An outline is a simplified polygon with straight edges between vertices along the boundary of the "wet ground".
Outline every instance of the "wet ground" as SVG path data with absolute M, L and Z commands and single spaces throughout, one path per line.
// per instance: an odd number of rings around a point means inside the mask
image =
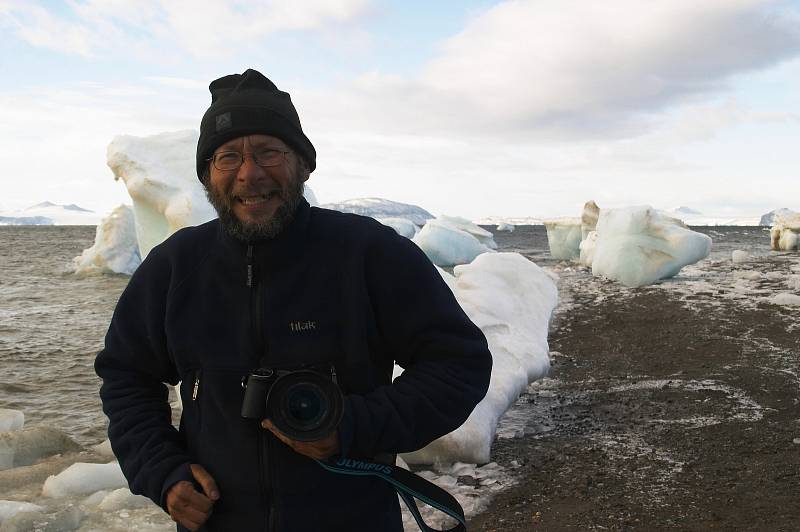
M 550 338 L 553 366 L 549 377 L 532 385 L 508 416 L 518 416 L 518 423 L 507 423 L 494 445 L 492 459 L 512 471 L 519 483 L 495 496 L 488 509 L 470 521 L 469 531 L 698 530 L 800 531 L 800 307 L 775 306 L 769 302 L 770 285 L 798 273 L 798 257 L 783 256 L 731 267 L 730 261 L 705 264 L 703 278 L 692 278 L 692 273 L 669 284 L 628 290 L 583 272 L 562 273 L 561 294 L 567 299 L 553 322 Z M 761 271 L 762 277 L 743 287 L 739 271 Z

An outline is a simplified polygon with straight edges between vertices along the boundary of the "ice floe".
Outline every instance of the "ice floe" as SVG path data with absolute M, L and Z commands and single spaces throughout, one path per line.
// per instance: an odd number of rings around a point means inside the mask
M 548 324 L 558 299 L 555 281 L 543 270 L 517 253 L 480 254 L 471 264 L 458 266 L 454 270 L 454 275 L 448 281 L 459 303 L 470 318 L 485 333 L 493 359 L 492 377 L 488 393 L 461 427 L 418 451 L 403 455 L 409 463 L 461 462 L 488 463 L 491 443 L 494 438 L 498 420 L 530 383 L 546 375 L 550 366 L 547 338 Z M 402 371 L 396 368 L 395 375 Z
M 127 483 L 117 462 L 111 462 L 106 464 L 86 463 L 77 463 L 73 464 L 59 474 L 49 477 L 45 482 L 41 493 L 46 497 L 55 498 L 88 494 L 105 489 L 114 489 L 126 487 Z

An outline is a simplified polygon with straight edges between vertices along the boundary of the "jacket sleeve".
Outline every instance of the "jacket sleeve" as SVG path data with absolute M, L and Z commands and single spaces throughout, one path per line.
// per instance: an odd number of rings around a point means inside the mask
M 156 247 L 132 276 L 115 309 L 103 348 L 96 357 L 94 369 L 103 382 L 100 391 L 104 412 L 109 420 L 108 433 L 112 448 L 133 493 L 145 495 L 164 508 L 165 489 L 179 480 L 190 480 L 189 458 L 177 430 L 172 426 L 167 384 L 175 385 L 178 381 L 177 372 L 168 355 L 164 322 L 170 277 L 170 266 Z
M 456 429 L 466 420 L 476 405 L 486 395 L 491 375 L 492 357 L 483 334 L 467 317 L 435 267 L 414 243 L 386 228 L 392 234 L 371 246 L 367 254 L 366 273 L 370 302 L 379 332 L 397 364 L 404 368 L 404 372 L 390 385 L 383 386 L 365 395 L 348 395 L 345 399 L 344 415 L 339 429 L 340 444 L 344 455 L 357 456 L 373 456 L 379 453 L 411 452 Z

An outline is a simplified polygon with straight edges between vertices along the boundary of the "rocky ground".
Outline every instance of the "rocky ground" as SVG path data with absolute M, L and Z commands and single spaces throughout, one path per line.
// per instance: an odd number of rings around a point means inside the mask
M 747 305 L 740 300 L 726 298 L 722 288 L 688 294 L 659 287 L 620 291 L 617 285 L 584 275 L 583 281 L 569 283 L 570 305 L 556 317 L 550 337 L 553 365 L 549 378 L 532 385 L 515 410 L 529 418 L 521 436 L 496 440 L 492 459 L 513 472 L 519 483 L 495 497 L 487 510 L 471 520 L 469 531 L 700 530 L 800 531 L 800 308 L 775 306 L 763 300 Z

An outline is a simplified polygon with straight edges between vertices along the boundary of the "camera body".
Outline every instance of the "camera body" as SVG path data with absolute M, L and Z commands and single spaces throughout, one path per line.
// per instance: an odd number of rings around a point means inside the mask
M 240 416 L 250 419 L 270 419 L 279 430 L 296 441 L 313 441 L 321 439 L 333 431 L 340 422 L 343 412 L 343 397 L 337 383 L 335 369 L 331 364 L 326 370 L 315 367 L 305 367 L 293 369 L 259 368 L 243 379 L 242 384 L 245 389 Z

